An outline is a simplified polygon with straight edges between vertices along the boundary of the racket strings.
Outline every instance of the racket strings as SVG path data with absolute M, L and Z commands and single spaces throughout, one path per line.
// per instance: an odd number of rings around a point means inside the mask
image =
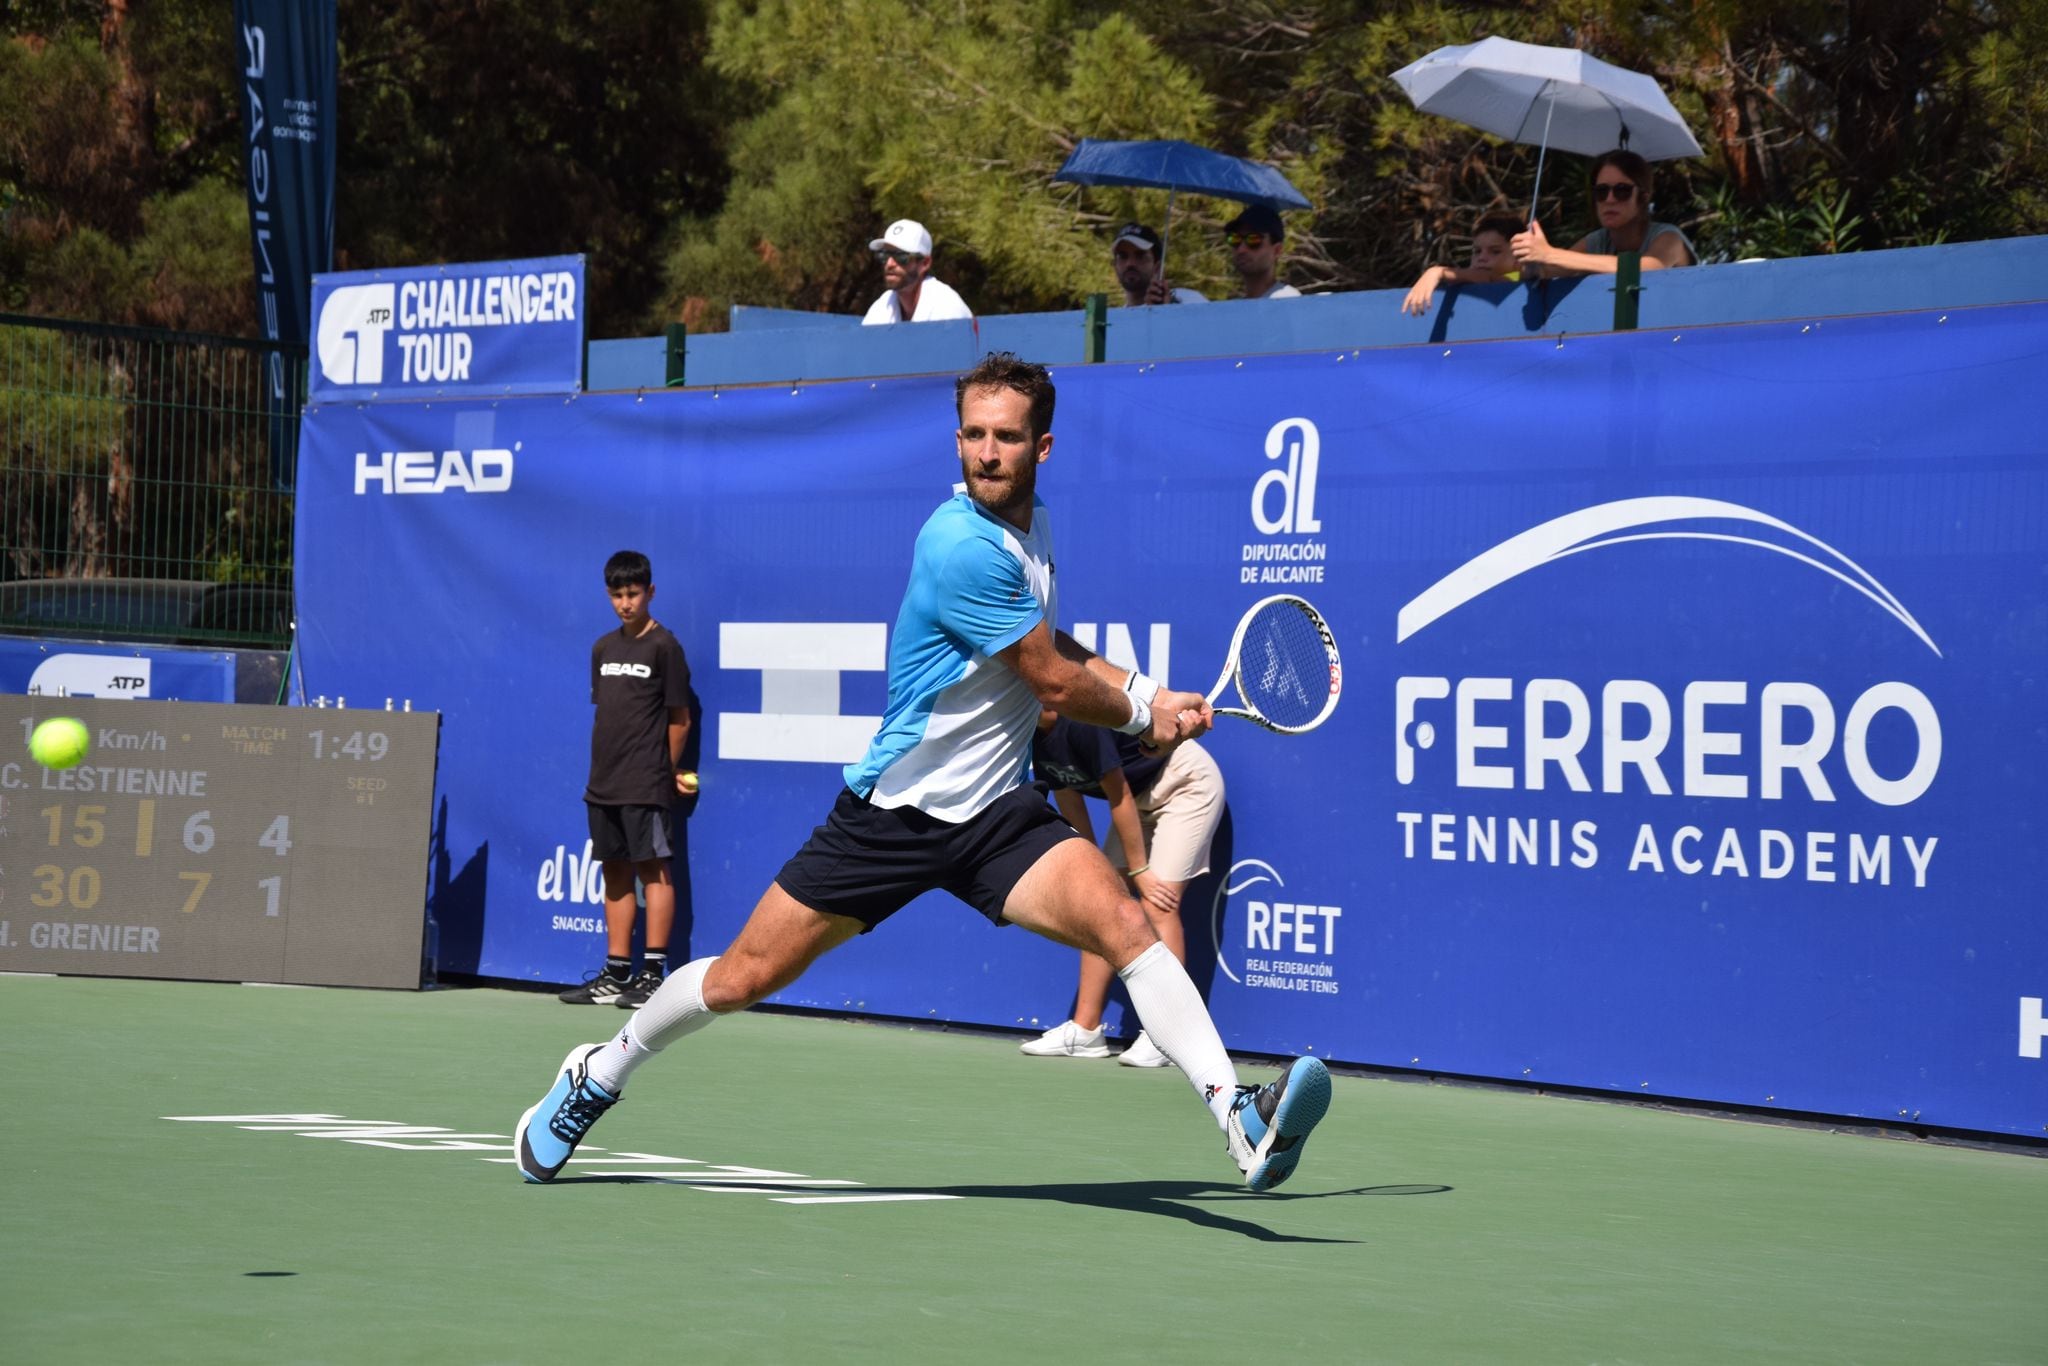
M 1303 726 L 1315 720 L 1323 710 L 1331 690 L 1329 650 L 1314 620 L 1298 605 L 1284 601 L 1267 605 L 1248 626 L 1240 653 L 1239 686 L 1250 706 L 1280 726 Z

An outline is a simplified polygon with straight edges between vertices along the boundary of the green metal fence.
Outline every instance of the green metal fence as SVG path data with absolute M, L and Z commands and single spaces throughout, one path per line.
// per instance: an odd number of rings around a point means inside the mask
M 0 632 L 160 642 L 284 647 L 292 629 L 292 479 L 305 380 L 305 349 L 257 341 L 0 314 Z

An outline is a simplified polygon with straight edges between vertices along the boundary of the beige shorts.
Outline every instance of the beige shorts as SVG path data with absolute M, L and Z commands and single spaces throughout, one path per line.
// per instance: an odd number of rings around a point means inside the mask
M 1186 883 L 1208 871 L 1211 840 L 1222 813 L 1225 792 L 1223 779 L 1217 764 L 1196 741 L 1189 740 L 1174 748 L 1150 789 L 1136 798 L 1149 856 L 1150 873 L 1171 882 Z M 1128 867 L 1121 842 L 1112 831 L 1103 843 L 1104 851 L 1120 873 Z

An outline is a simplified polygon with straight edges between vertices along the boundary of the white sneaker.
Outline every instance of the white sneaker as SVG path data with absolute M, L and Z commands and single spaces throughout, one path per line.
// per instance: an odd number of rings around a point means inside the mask
M 1171 1060 L 1152 1043 L 1147 1033 L 1141 1031 L 1134 1041 L 1118 1056 L 1117 1061 L 1122 1065 L 1140 1068 L 1163 1068 L 1173 1066 Z
M 1090 1030 L 1083 1030 L 1071 1019 L 1020 1045 L 1020 1051 L 1028 1055 L 1037 1056 L 1092 1058 L 1105 1058 L 1111 1055 L 1100 1026 Z

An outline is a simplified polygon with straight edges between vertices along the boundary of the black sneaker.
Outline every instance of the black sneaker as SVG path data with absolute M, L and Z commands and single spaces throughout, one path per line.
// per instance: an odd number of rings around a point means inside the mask
M 616 996 L 613 1003 L 620 1008 L 637 1010 L 643 1006 L 665 980 L 661 973 L 643 968 L 630 980 Z
M 579 986 L 560 992 L 558 998 L 562 1003 L 576 1005 L 597 1005 L 610 1004 L 618 1001 L 629 985 L 628 980 L 615 977 L 608 972 L 602 970 L 591 979 Z

